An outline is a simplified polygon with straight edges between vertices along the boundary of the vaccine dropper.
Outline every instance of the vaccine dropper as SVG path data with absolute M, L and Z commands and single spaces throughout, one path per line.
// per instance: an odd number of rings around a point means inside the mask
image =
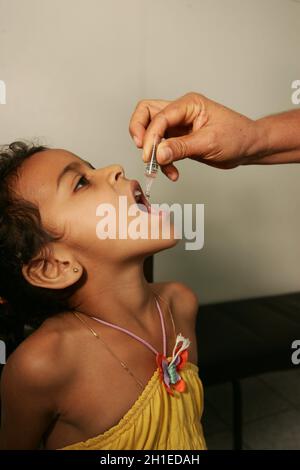
M 145 177 L 146 181 L 145 186 L 145 194 L 148 200 L 149 198 L 150 200 L 150 193 L 151 187 L 155 178 L 157 175 L 159 166 L 156 159 L 157 142 L 157 138 L 155 136 L 152 150 L 151 159 L 146 165 L 145 172 Z

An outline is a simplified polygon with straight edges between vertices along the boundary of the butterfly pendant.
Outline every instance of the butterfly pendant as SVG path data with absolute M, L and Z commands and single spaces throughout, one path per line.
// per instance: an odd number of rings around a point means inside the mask
M 184 392 L 186 388 L 186 384 L 184 380 L 180 376 L 179 372 L 184 366 L 187 361 L 188 357 L 188 353 L 187 349 L 190 344 L 190 339 L 183 337 L 180 332 L 177 336 L 171 359 L 168 361 L 167 357 L 160 353 L 156 354 L 156 359 L 157 365 L 159 369 L 159 376 L 161 381 L 164 385 L 166 390 L 170 395 L 174 396 L 173 390 L 180 392 Z

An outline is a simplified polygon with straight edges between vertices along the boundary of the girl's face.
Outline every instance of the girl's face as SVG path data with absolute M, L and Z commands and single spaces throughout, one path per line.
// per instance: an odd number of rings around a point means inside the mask
M 175 245 L 178 240 L 174 236 L 174 226 L 170 222 L 168 214 L 152 214 L 146 211 L 139 211 L 141 226 L 137 226 L 138 232 L 134 229 L 134 224 L 139 213 L 128 215 L 128 208 L 137 209 L 136 202 L 134 195 L 135 182 L 126 178 L 122 167 L 114 164 L 97 170 L 88 162 L 70 152 L 60 149 L 50 149 L 33 155 L 22 164 L 17 187 L 23 198 L 33 202 L 38 205 L 44 227 L 52 231 L 65 234 L 61 241 L 57 243 L 71 251 L 84 265 L 84 261 L 110 260 L 120 261 L 141 256 L 145 256 Z M 114 221 L 116 229 L 116 238 L 103 238 L 104 232 L 108 232 L 108 225 L 104 223 L 104 216 L 112 229 Z M 162 224 L 163 220 L 170 224 L 170 234 L 167 239 L 163 237 Z M 114 208 L 116 217 L 107 217 L 108 213 L 103 211 L 105 203 Z M 122 228 L 127 232 L 127 238 L 120 239 L 118 235 L 122 218 Z M 151 238 L 151 224 L 156 235 L 156 239 Z M 142 233 L 145 238 L 131 237 L 137 233 Z

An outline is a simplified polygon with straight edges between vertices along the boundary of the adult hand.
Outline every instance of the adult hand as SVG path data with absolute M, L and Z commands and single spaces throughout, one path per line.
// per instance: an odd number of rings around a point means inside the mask
M 173 163 L 186 157 L 218 168 L 229 169 L 247 163 L 252 154 L 257 153 L 257 144 L 264 137 L 257 122 L 197 93 L 191 92 L 174 101 L 158 100 L 143 100 L 139 102 L 130 120 L 129 131 L 137 146 L 143 149 L 143 159 L 145 163 L 150 160 L 154 137 L 164 138 L 157 148 L 157 160 L 163 172 L 172 180 L 176 180 L 180 174 Z

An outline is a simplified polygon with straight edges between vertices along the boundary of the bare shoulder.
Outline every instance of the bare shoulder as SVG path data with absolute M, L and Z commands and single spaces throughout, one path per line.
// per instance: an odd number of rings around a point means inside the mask
M 1 422 L 0 449 L 37 449 L 45 432 L 53 421 L 60 413 L 59 399 L 62 389 L 72 383 L 74 362 L 71 358 L 72 344 L 66 334 L 63 333 L 62 320 L 48 319 L 43 324 L 21 343 L 9 357 L 3 369 L 1 377 Z
M 18 389 L 35 390 L 44 391 L 55 386 L 60 384 L 72 372 L 72 360 L 68 337 L 59 326 L 58 320 L 49 319 L 23 341 L 9 357 L 3 369 L 1 379 L 1 394 L 4 389 L 14 387 L 17 385 Z
M 192 320 L 196 318 L 198 310 L 199 304 L 199 299 L 196 293 L 188 286 L 184 283 L 180 282 L 162 282 L 160 283 L 152 283 L 153 291 L 159 294 L 162 298 L 168 302 L 170 307 L 174 313 L 178 316 L 183 318 Z
M 162 298 L 167 302 L 172 312 L 177 332 L 180 332 L 184 336 L 189 338 L 191 342 L 189 357 L 189 361 L 197 365 L 198 361 L 198 353 L 196 331 L 196 322 L 199 303 L 198 297 L 194 291 L 184 283 L 178 282 L 165 282 L 163 283 L 153 283 L 153 290 Z

